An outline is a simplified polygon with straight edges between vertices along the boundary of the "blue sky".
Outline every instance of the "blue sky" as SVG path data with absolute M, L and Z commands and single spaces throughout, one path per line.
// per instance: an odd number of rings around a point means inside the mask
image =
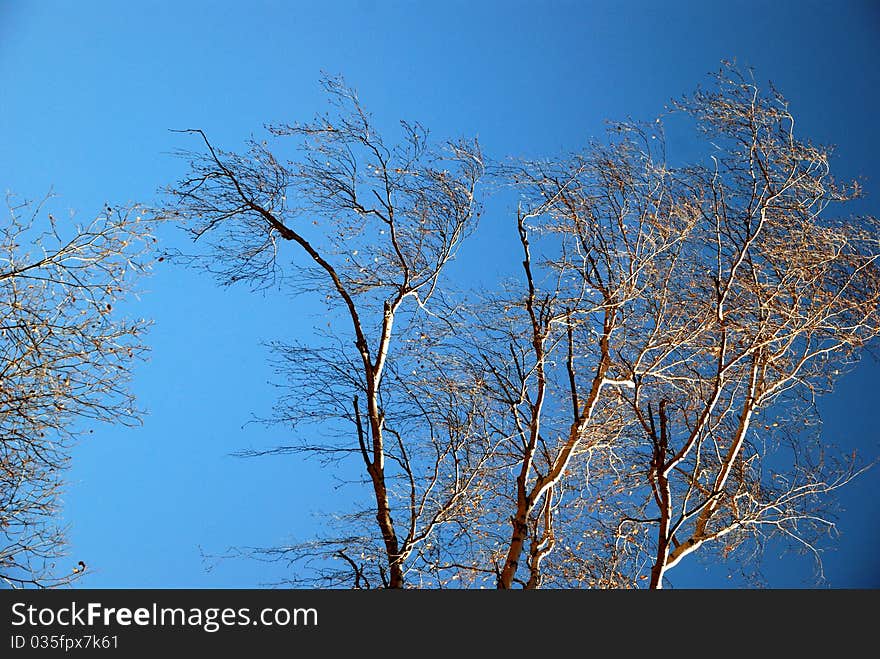
M 91 215 L 105 202 L 155 201 L 158 187 L 176 179 L 184 164 L 168 154 L 187 143 L 167 129 L 199 127 L 225 148 L 235 149 L 267 123 L 309 118 L 324 105 L 317 81 L 322 71 L 345 76 L 382 127 L 393 128 L 399 118 L 420 120 L 439 138 L 475 134 L 492 157 L 550 155 L 581 147 L 589 137 L 601 136 L 605 119 L 652 118 L 670 98 L 689 92 L 726 58 L 755 67 L 759 80 L 772 79 L 790 100 L 802 134 L 837 145 L 836 173 L 845 178 L 863 174 L 868 199 L 861 210 L 876 210 L 880 192 L 880 138 L 875 117 L 880 95 L 880 4 L 873 2 L 414 2 L 351 0 L 343 2 L 74 2 L 0 1 L 0 186 L 33 198 L 54 187 L 60 206 Z M 220 290 L 206 277 L 165 263 L 146 284 L 147 294 L 127 311 L 154 320 L 151 361 L 138 368 L 133 386 L 148 414 L 140 429 L 101 428 L 75 450 L 64 514 L 71 527 L 71 564 L 81 558 L 92 566 L 80 585 L 92 587 L 248 587 L 281 579 L 283 566 L 229 559 L 207 571 L 200 552 L 221 553 L 231 545 L 270 545 L 309 536 L 319 516 L 337 509 L 345 496 L 318 466 L 293 457 L 246 461 L 228 456 L 240 447 L 274 445 L 285 431 L 246 423 L 254 415 L 268 414 L 275 397 L 262 341 L 307 336 L 317 310 L 306 299 L 254 295 L 243 289 Z M 826 576 L 834 586 L 880 586 L 880 499 L 875 495 L 880 474 L 876 469 L 843 493 L 838 548 L 826 556 Z M 880 365 L 868 359 L 822 404 L 828 437 L 873 456 L 880 454 L 880 436 L 871 414 L 878 408 Z M 811 574 L 808 560 L 777 561 L 771 552 L 764 573 L 774 586 L 801 586 Z M 693 562 L 669 573 L 677 586 L 725 586 L 726 573 Z M 474 249 L 493 244 L 495 228 L 485 220 Z M 184 238 L 170 227 L 162 233 L 167 246 L 181 246 Z

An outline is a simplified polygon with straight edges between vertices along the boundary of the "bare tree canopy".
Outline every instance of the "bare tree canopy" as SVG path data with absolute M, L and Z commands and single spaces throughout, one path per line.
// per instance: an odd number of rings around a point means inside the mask
M 829 175 L 829 150 L 797 139 L 787 103 L 778 93 L 762 94 L 752 79 L 726 67 L 715 79 L 716 86 L 674 104 L 671 111 L 693 119 L 711 146 L 706 164 L 674 168 L 666 164 L 662 125 L 615 124 L 608 142 L 563 163 L 527 163 L 509 172 L 526 199 L 519 212 L 526 290 L 507 299 L 505 309 L 518 310 L 503 338 L 518 349 L 519 359 L 501 373 L 494 358 L 491 373 L 522 445 L 512 531 L 500 583 L 507 588 L 515 577 L 521 542 L 531 534 L 527 584 L 550 580 L 557 585 L 662 586 L 664 573 L 701 547 L 724 558 L 741 548 L 743 560 L 770 536 L 782 536 L 817 554 L 815 537 L 834 528 L 824 497 L 860 471 L 854 460 L 832 455 L 810 430 L 819 427 L 815 401 L 879 331 L 878 223 L 871 217 L 838 219 L 829 207 L 857 198 L 859 186 L 842 186 Z M 529 233 L 537 234 L 543 251 L 540 285 L 530 256 Z M 570 398 L 569 429 L 538 430 L 560 417 Z M 573 502 L 551 504 L 555 487 L 576 492 Z M 560 541 L 573 553 L 568 560 L 546 556 Z
M 58 560 L 65 555 L 65 532 L 58 524 L 59 498 L 73 442 L 95 422 L 135 423 L 139 418 L 128 384 L 131 364 L 145 353 L 142 337 L 148 322 L 123 318 L 114 307 L 132 293 L 134 284 L 147 267 L 146 254 L 152 243 L 148 222 L 142 219 L 137 208 L 104 208 L 100 216 L 78 227 L 71 218 L 57 219 L 48 211 L 49 198 L 35 204 L 8 198 L 8 217 L 0 230 L 0 464 L 0 580 L 12 587 L 46 587 L 67 584 L 87 568 L 84 560 L 72 566 Z
M 220 150 L 196 129 L 197 151 L 183 153 L 191 172 L 169 190 L 170 204 L 194 235 L 214 247 L 202 262 L 226 284 L 244 281 L 259 289 L 275 284 L 325 299 L 333 329 L 308 341 L 275 343 L 276 364 L 288 386 L 273 419 L 292 428 L 299 440 L 247 455 L 299 452 L 318 455 L 330 466 L 355 459 L 371 503 L 339 518 L 328 536 L 294 545 L 252 550 L 258 557 L 290 561 L 291 583 L 355 587 L 664 587 L 669 571 L 695 552 L 748 570 L 767 541 L 776 537 L 815 554 L 834 525 L 831 494 L 865 468 L 857 457 L 839 453 L 821 438 L 816 401 L 880 333 L 880 233 L 876 218 L 847 216 L 840 207 L 860 196 L 859 185 L 838 183 L 830 174 L 830 150 L 800 137 L 785 98 L 726 64 L 708 87 L 672 104 L 667 115 L 695 126 L 706 151 L 693 163 L 678 165 L 667 159 L 664 121 L 613 123 L 606 138 L 569 157 L 495 165 L 490 174 L 498 189 L 517 196 L 511 215 L 492 218 L 518 238 L 519 252 L 496 256 L 521 265 L 521 276 L 490 291 L 471 291 L 444 271 L 474 227 L 483 160 L 475 141 L 451 142 L 436 150 L 421 125 L 402 123 L 402 140 L 393 146 L 380 137 L 355 93 L 334 78 L 324 81 L 333 109 L 309 123 L 269 127 L 279 148 L 294 138 L 297 156 L 285 161 L 264 142 L 252 141 L 244 155 Z
M 370 557 L 377 572 L 369 581 L 357 567 L 355 580 L 397 587 L 403 585 L 406 560 L 458 493 L 439 503 L 416 474 L 391 401 L 414 394 L 395 381 L 399 366 L 391 347 L 416 331 L 418 313 L 434 295 L 441 271 L 472 228 L 475 211 L 475 187 L 482 172 L 481 154 L 475 141 L 448 143 L 440 152 L 429 147 L 427 131 L 419 125 L 402 123 L 403 141 L 389 146 L 377 132 L 354 92 L 333 78 L 324 84 L 334 111 L 309 123 L 270 127 L 273 136 L 296 139 L 302 157 L 295 163 L 284 164 L 262 143 L 252 141 L 247 155 L 227 153 L 215 148 L 201 131 L 190 131 L 202 140 L 203 152 L 183 154 L 191 164 L 191 175 L 169 191 L 178 204 L 175 212 L 193 220 L 192 234 L 213 240 L 216 257 L 209 265 L 226 284 L 244 280 L 259 287 L 276 281 L 282 244 L 291 242 L 306 265 L 297 268 L 295 288 L 324 294 L 329 305 L 340 304 L 346 319 L 338 334 L 349 338 L 327 347 L 277 346 L 294 377 L 303 377 L 318 406 L 301 410 L 296 402 L 281 415 L 294 424 L 309 417 L 351 423 L 342 446 L 305 445 L 303 449 L 332 455 L 341 450 L 360 457 L 373 492 L 375 522 L 382 547 L 356 552 Z M 413 487 L 402 527 L 391 516 L 396 499 L 389 483 L 403 475 Z M 343 542 L 335 550 L 346 563 L 352 548 Z

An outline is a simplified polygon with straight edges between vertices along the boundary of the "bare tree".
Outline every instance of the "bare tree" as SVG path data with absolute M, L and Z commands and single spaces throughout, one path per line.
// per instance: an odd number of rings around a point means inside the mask
M 320 294 L 341 316 L 329 316 L 347 327 L 334 333 L 351 339 L 319 346 L 276 344 L 282 366 L 312 397 L 288 396 L 279 417 L 294 426 L 309 420 L 323 421 L 342 442 L 307 442 L 297 448 L 329 457 L 348 454 L 358 456 L 372 491 L 374 521 L 382 542 L 377 548 L 366 533 L 359 542 L 332 543 L 336 559 L 357 585 L 373 583 L 395 588 L 404 584 L 407 561 L 459 497 L 456 491 L 437 495 L 438 462 L 457 461 L 462 442 L 457 424 L 446 422 L 439 444 L 430 448 L 437 463 L 424 468 L 419 448 L 406 436 L 425 414 L 414 379 L 401 377 L 418 359 L 403 346 L 428 339 L 418 328 L 419 318 L 436 289 L 442 270 L 473 226 L 476 209 L 474 191 L 483 168 L 476 142 L 449 142 L 441 153 L 430 149 L 422 126 L 402 123 L 402 142 L 387 146 L 353 92 L 334 78 L 324 80 L 333 111 L 305 124 L 273 126 L 269 130 L 277 138 L 294 138 L 300 146 L 299 160 L 285 164 L 262 142 L 251 141 L 246 156 L 217 150 L 201 131 L 190 131 L 202 141 L 203 151 L 183 154 L 190 162 L 191 174 L 170 190 L 180 214 L 193 219 L 192 235 L 212 240 L 220 257 L 209 262 L 225 284 L 245 280 L 256 286 L 270 285 L 283 276 L 283 245 L 288 242 L 305 264 L 295 266 L 296 277 L 284 280 L 296 291 Z M 283 554 L 294 557 L 300 548 L 292 548 Z M 293 447 L 278 447 L 272 452 L 287 451 Z M 398 502 L 400 518 L 392 517 Z M 395 491 L 400 480 L 405 494 Z
M 816 402 L 880 332 L 880 233 L 873 217 L 841 218 L 833 209 L 861 195 L 858 185 L 842 185 L 829 175 L 830 150 L 799 138 L 785 98 L 725 64 L 711 88 L 672 104 L 669 116 L 695 124 L 708 151 L 700 162 L 675 166 L 667 159 L 663 122 L 611 124 L 608 139 L 570 157 L 496 167 L 496 179 L 517 195 L 510 230 L 518 237 L 521 276 L 490 292 L 472 292 L 441 274 L 474 224 L 476 185 L 484 167 L 476 143 L 451 142 L 443 153 L 428 149 L 423 128 L 404 124 L 401 146 L 387 147 L 353 93 L 336 80 L 325 81 L 336 111 L 307 124 L 269 128 L 277 138 L 298 137 L 299 159 L 283 164 L 265 143 L 251 142 L 245 156 L 218 150 L 197 130 L 203 149 L 187 155 L 192 173 L 169 192 L 196 238 L 212 240 L 216 250 L 204 263 L 226 283 L 246 281 L 259 288 L 276 283 L 326 299 L 331 330 L 309 342 L 276 342 L 277 367 L 289 386 L 273 419 L 294 427 L 302 438 L 290 445 L 247 451 L 247 455 L 306 452 L 334 465 L 351 457 L 360 463 L 372 503 L 339 518 L 336 535 L 294 545 L 252 550 L 262 559 L 291 561 L 291 582 L 360 587 L 663 587 L 669 571 L 694 552 L 747 566 L 770 538 L 786 539 L 820 558 L 819 536 L 834 529 L 831 494 L 864 469 L 856 457 L 838 453 L 821 438 Z M 280 249 L 289 242 L 303 261 L 288 278 Z
M 839 219 L 830 215 L 827 207 L 859 197 L 860 187 L 841 185 L 830 176 L 830 150 L 798 139 L 787 103 L 777 91 L 764 96 L 753 80 L 728 67 L 719 73 L 715 91 L 699 92 L 675 106 L 694 118 L 717 147 L 711 168 L 693 170 L 691 185 L 700 204 L 694 239 L 706 271 L 682 283 L 697 294 L 689 307 L 694 318 L 692 338 L 674 350 L 665 347 L 677 328 L 660 327 L 631 359 L 638 384 L 630 402 L 652 444 L 651 484 L 660 518 L 655 524 L 657 552 L 650 585 L 660 588 L 664 574 L 691 553 L 710 543 L 722 554 L 729 554 L 744 542 L 781 533 L 817 555 L 813 533 L 833 528 L 833 521 L 822 512 L 823 497 L 859 472 L 853 460 L 829 460 L 820 443 L 813 452 L 804 427 L 818 423 L 814 400 L 858 357 L 860 349 L 880 332 L 880 268 L 880 228 L 873 217 Z M 769 459 L 768 452 L 781 439 L 789 444 L 788 454 Z M 652 410 L 645 406 L 650 397 L 657 402 Z
M 673 105 L 672 111 L 694 119 L 711 146 L 709 164 L 673 168 L 666 163 L 662 125 L 615 124 L 611 142 L 563 164 L 530 163 L 509 173 L 532 203 L 517 221 L 525 253 L 525 294 L 519 298 L 529 314 L 519 326 L 532 345 L 512 365 L 532 383 L 506 400 L 525 446 L 517 481 L 513 533 L 498 586 L 509 587 L 523 543 L 530 543 L 528 585 L 535 585 L 539 559 L 565 584 L 663 587 L 665 573 L 702 547 L 722 559 L 758 550 L 769 537 L 783 537 L 819 557 L 816 536 L 834 529 L 828 495 L 862 471 L 853 456 L 837 455 L 811 431 L 819 425 L 815 402 L 880 331 L 880 232 L 874 217 L 838 219 L 827 208 L 857 198 L 859 186 L 843 186 L 829 175 L 829 150 L 798 139 L 786 100 L 775 91 L 763 95 L 751 78 L 725 66 L 711 91 L 702 91 Z M 541 418 L 563 415 L 564 405 L 549 405 L 548 363 L 568 371 L 573 415 L 569 430 L 540 434 Z M 548 293 L 537 291 L 524 218 L 550 237 L 543 264 Z M 608 469 L 584 471 L 571 461 L 572 452 L 602 445 Z M 550 500 L 555 485 L 567 483 L 569 490 L 594 492 L 591 501 L 567 504 L 567 512 Z M 549 551 L 561 544 L 585 552 L 578 575 L 576 555 L 553 557 Z M 552 525 L 565 515 L 590 529 L 570 527 L 565 533 Z M 512 387 L 491 368 L 503 392 Z M 533 460 L 536 450 L 545 451 L 544 465 Z M 528 541 L 529 519 L 534 510 L 533 532 Z
M 141 341 L 147 322 L 124 319 L 114 306 L 133 291 L 134 282 L 146 267 L 145 253 L 151 246 L 150 224 L 139 216 L 138 208 L 104 208 L 101 215 L 83 225 L 75 227 L 73 218 L 56 220 L 48 211 L 49 197 L 38 203 L 20 202 L 9 197 L 8 218 L 0 232 L 0 404 L 0 579 L 12 587 L 47 587 L 67 584 L 87 567 L 82 560 L 71 571 L 55 564 L 65 553 L 65 532 L 58 522 L 59 497 L 73 442 L 96 421 L 132 424 L 139 418 L 127 386 L 132 362 L 142 356 L 145 349 Z

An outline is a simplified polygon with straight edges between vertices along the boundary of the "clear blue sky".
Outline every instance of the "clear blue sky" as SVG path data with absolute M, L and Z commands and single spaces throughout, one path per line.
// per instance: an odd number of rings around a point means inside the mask
M 62 205 L 89 216 L 105 202 L 154 201 L 160 185 L 174 181 L 184 165 L 167 154 L 186 143 L 167 129 L 200 127 L 224 148 L 236 148 L 265 123 L 308 118 L 324 104 L 317 82 L 322 71 L 344 75 L 383 127 L 403 118 L 420 120 L 439 138 L 476 133 L 490 156 L 543 155 L 574 149 L 603 131 L 604 119 L 652 118 L 670 98 L 690 91 L 726 57 L 756 68 L 760 80 L 772 79 L 790 100 L 802 134 L 838 145 L 835 171 L 843 177 L 865 175 L 866 209 L 880 209 L 880 137 L 875 116 L 880 100 L 880 10 L 878 2 L 561 2 L 469 1 L 175 2 L 0 1 L 0 187 L 36 197 L 54 186 Z M 338 509 L 341 496 L 324 470 L 293 457 L 247 461 L 227 456 L 232 450 L 280 442 L 284 431 L 246 423 L 252 414 L 267 414 L 276 397 L 261 341 L 307 335 L 313 323 L 309 301 L 217 289 L 207 277 L 166 264 L 146 284 L 149 293 L 128 312 L 155 319 L 151 361 L 138 369 L 133 387 L 149 414 L 139 429 L 101 428 L 75 451 L 64 514 L 71 527 L 71 565 L 81 558 L 93 566 L 80 584 L 91 587 L 248 587 L 279 579 L 282 566 L 227 559 L 206 572 L 199 552 L 217 553 L 232 545 L 271 545 L 309 537 L 319 515 Z M 880 586 L 880 470 L 875 470 L 844 492 L 838 549 L 826 555 L 826 576 L 834 586 Z M 828 437 L 871 456 L 880 455 L 878 364 L 867 360 L 823 403 Z M 771 552 L 764 569 L 771 586 L 801 586 L 810 575 L 810 562 L 794 558 L 779 563 Z M 669 573 L 677 586 L 729 586 L 726 573 L 692 562 Z M 480 240 L 491 245 L 493 227 L 485 222 Z M 165 231 L 166 245 L 180 245 L 181 235 Z

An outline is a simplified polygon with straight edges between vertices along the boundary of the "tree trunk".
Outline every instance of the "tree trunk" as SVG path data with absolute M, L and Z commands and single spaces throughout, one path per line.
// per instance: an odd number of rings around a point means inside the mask
M 512 535 L 505 563 L 497 581 L 497 589 L 510 589 L 516 574 L 528 530 L 527 523 L 528 509 L 524 499 L 519 503 L 516 515 L 511 521 L 512 525 Z
M 387 556 L 389 569 L 388 588 L 400 588 L 404 587 L 404 581 L 398 540 L 394 528 L 384 476 L 384 470 L 381 465 L 373 464 L 368 468 L 373 484 L 377 508 L 376 519 L 382 534 Z

